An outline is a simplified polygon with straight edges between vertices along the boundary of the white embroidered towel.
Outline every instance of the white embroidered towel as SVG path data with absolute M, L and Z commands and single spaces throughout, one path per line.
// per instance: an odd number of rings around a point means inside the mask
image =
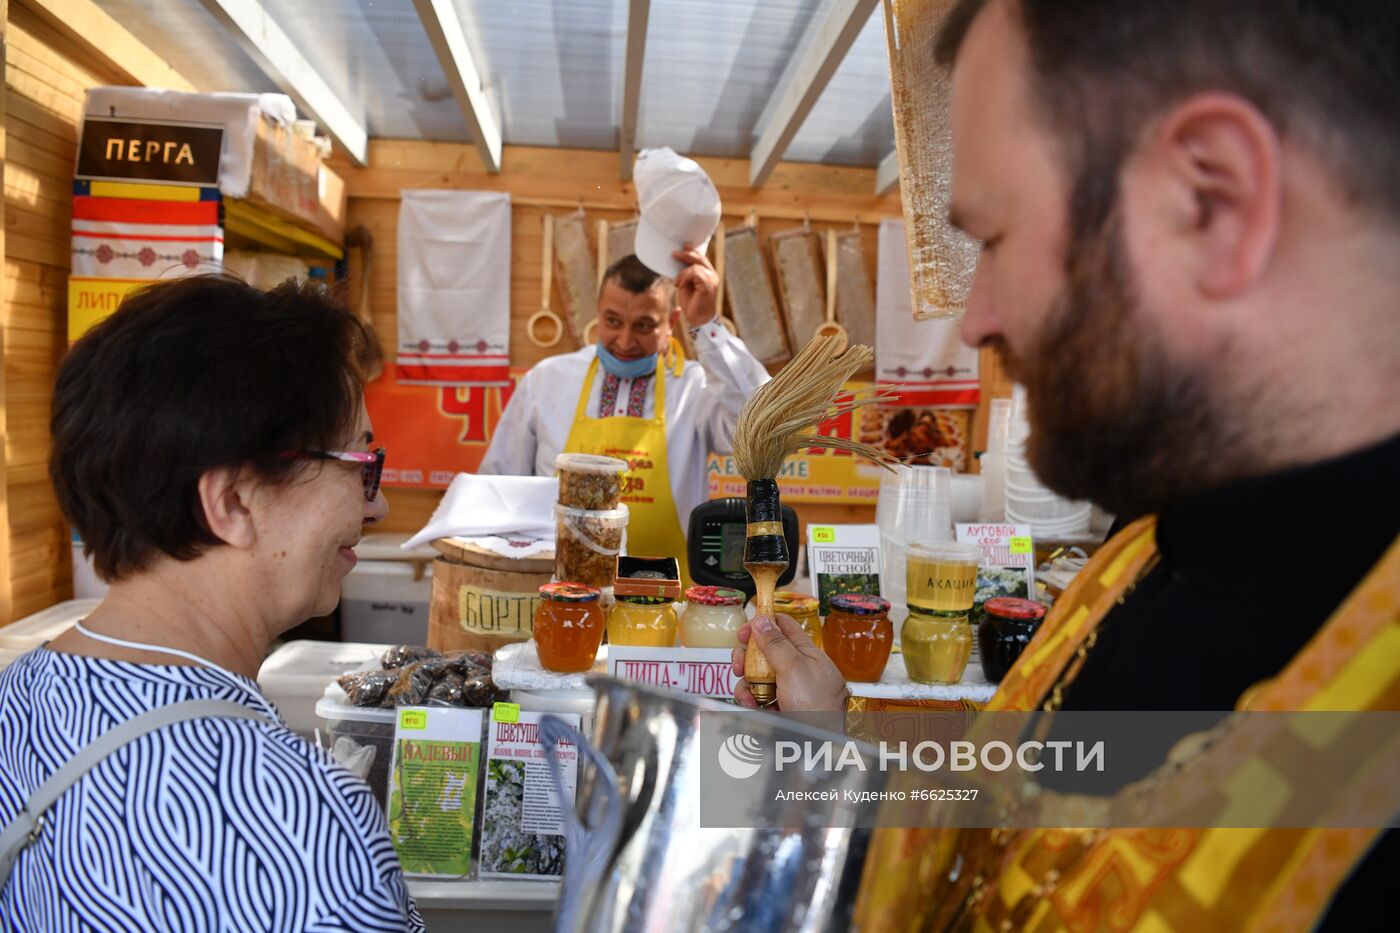
M 979 398 L 978 351 L 961 343 L 958 319 L 915 321 L 912 312 L 912 292 L 903 220 L 883 220 L 879 229 L 876 310 L 876 375 L 878 383 L 903 385 L 897 405 L 935 408 L 975 408 Z
M 447 190 L 407 190 L 402 193 L 398 222 L 397 297 L 398 340 L 397 373 L 398 382 L 464 386 L 505 386 L 509 384 L 511 218 L 509 193 Z

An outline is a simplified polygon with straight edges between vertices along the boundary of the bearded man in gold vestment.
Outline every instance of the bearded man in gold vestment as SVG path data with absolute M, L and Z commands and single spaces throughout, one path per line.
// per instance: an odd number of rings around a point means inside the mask
M 951 68 L 952 222 L 983 244 L 961 331 L 968 344 L 995 348 L 1030 400 L 1028 458 L 1043 482 L 1069 498 L 1093 500 L 1129 519 L 1062 596 L 989 705 L 992 710 L 1400 710 L 1400 92 L 1400 4 L 1341 0 L 961 0 L 947 16 L 937 47 L 940 63 Z M 1115 830 L 880 830 L 873 844 L 856 913 L 862 930 L 1283 930 L 1372 928 L 1398 874 L 1396 833 L 1371 829 L 1125 829 Z M 840 709 L 849 697 L 836 670 L 786 618 L 748 630 L 776 668 L 782 709 Z M 753 705 L 742 683 L 735 698 Z

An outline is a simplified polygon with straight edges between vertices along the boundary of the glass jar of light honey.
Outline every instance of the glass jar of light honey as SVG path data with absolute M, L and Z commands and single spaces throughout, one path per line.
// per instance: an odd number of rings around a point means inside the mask
M 732 648 L 738 645 L 738 631 L 747 621 L 744 609 L 746 597 L 742 591 L 730 588 L 694 585 L 686 590 L 687 607 L 680 621 L 680 641 L 684 647 Z
M 888 601 L 876 596 L 853 594 L 842 594 L 830 598 L 831 610 L 825 621 L 823 647 L 847 681 L 874 682 L 880 679 L 889 657 L 893 643 L 893 627 L 888 615 L 890 606 Z
M 616 601 L 609 614 L 607 627 L 609 643 L 614 645 L 656 647 L 673 647 L 677 638 L 678 618 L 673 602 L 666 597 L 636 596 L 616 596 Z
M 802 628 L 819 649 L 823 644 L 823 633 L 822 624 L 819 614 L 819 600 L 815 597 L 790 591 L 779 591 L 774 593 L 774 612 L 788 615 L 800 624 Z
M 548 670 L 559 673 L 575 673 L 589 670 L 594 663 L 605 629 L 605 615 L 600 602 L 600 589 L 590 586 L 566 582 L 544 584 L 538 589 L 541 600 L 534 617 L 534 636 L 541 665 Z
M 907 674 L 912 681 L 930 684 L 954 684 L 961 680 L 971 653 L 973 634 L 966 612 L 924 612 L 910 606 L 908 616 L 902 625 L 900 638 Z

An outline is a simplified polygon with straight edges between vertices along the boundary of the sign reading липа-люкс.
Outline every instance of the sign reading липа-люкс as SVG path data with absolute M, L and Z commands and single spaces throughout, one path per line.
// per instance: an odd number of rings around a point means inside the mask
M 608 645 L 608 674 L 613 677 L 703 697 L 732 699 L 735 680 L 731 664 L 731 650 L 721 648 L 644 647 Z

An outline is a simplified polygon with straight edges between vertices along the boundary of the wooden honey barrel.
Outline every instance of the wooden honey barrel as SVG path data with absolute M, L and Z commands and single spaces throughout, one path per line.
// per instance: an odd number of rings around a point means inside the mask
M 539 603 L 538 588 L 551 581 L 554 568 L 554 553 L 550 552 L 523 559 L 506 558 L 454 537 L 432 542 L 439 555 L 434 562 L 427 646 L 442 651 L 466 649 L 493 652 L 503 645 L 531 638 L 533 617 Z

